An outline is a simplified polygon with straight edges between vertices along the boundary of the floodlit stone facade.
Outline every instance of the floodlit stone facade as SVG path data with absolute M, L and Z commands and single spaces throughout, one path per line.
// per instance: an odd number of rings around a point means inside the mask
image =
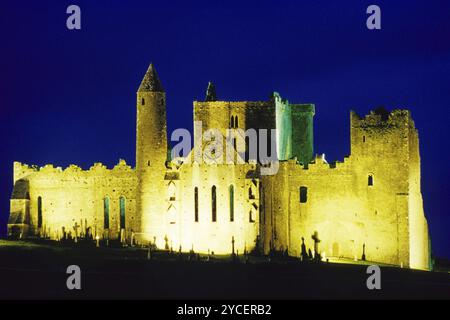
M 194 121 L 201 122 L 201 130 L 194 133 L 194 146 L 188 155 L 172 159 L 168 150 L 165 93 L 154 68 L 151 64 L 137 92 L 137 120 L 136 167 L 132 168 L 122 160 L 112 170 L 98 163 L 86 171 L 73 165 L 63 170 L 49 165 L 41 168 L 14 162 L 14 183 L 8 229 L 9 237 L 40 237 L 54 239 L 98 238 L 130 245 L 151 243 L 162 249 L 221 254 L 256 251 L 262 253 L 285 252 L 292 256 L 302 256 L 302 245 L 323 259 L 341 259 L 364 260 L 421 269 L 429 269 L 430 255 L 428 228 L 423 210 L 420 186 L 420 162 L 418 133 L 408 110 L 395 110 L 390 113 L 380 108 L 362 118 L 351 111 L 351 154 L 341 162 L 327 163 L 323 155 L 313 155 L 313 118 L 316 108 L 311 104 L 291 104 L 275 93 L 269 101 L 253 102 L 235 102 L 217 101 L 214 85 L 209 84 L 205 102 L 194 102 Z M 258 151 L 262 139 L 268 141 L 268 154 L 277 153 L 278 171 L 272 175 L 260 174 L 267 163 L 248 157 L 249 143 L 241 133 L 249 129 L 277 129 L 275 139 L 258 135 Z M 203 161 L 202 152 L 211 142 L 205 141 L 202 135 L 215 128 L 225 137 L 227 133 L 234 133 L 232 162 L 219 155 L 221 161 Z

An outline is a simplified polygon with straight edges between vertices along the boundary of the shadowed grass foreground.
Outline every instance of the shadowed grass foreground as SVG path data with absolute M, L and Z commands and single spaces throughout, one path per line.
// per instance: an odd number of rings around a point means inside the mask
M 216 257 L 209 260 L 205 256 L 189 261 L 189 254 L 180 255 L 176 253 L 154 252 L 151 260 L 147 260 L 148 251 L 144 248 L 114 248 L 76 247 L 1 240 L 0 245 L 0 299 L 89 299 L 93 298 L 152 299 L 297 299 L 310 298 L 327 299 L 331 298 L 376 299 L 409 298 L 450 298 L 450 275 L 446 273 L 428 272 L 388 267 L 381 267 L 381 277 L 382 289 L 370 291 L 366 286 L 366 266 L 345 264 L 319 263 L 302 263 L 294 259 L 274 259 L 270 262 L 265 258 L 251 257 L 246 264 L 241 256 L 240 262 L 233 262 L 227 257 Z M 66 286 L 66 267 L 74 264 L 80 266 L 82 274 L 82 290 L 68 290 Z

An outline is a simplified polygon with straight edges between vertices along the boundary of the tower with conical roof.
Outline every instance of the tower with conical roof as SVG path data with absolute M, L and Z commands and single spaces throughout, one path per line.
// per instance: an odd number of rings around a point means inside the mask
M 137 91 L 137 117 L 136 140 L 136 172 L 138 181 L 138 185 L 136 197 L 138 215 L 141 220 L 141 231 L 145 232 L 146 238 L 153 240 L 155 236 L 160 239 L 161 235 L 157 231 L 162 222 L 159 220 L 162 213 L 162 208 L 159 209 L 161 188 L 164 182 L 165 164 L 167 157 L 167 135 L 166 112 L 166 101 L 165 93 L 153 64 L 150 65 Z

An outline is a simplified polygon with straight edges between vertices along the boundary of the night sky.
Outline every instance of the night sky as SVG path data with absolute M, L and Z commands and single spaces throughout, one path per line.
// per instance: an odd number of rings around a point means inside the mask
M 219 100 L 267 100 L 272 91 L 277 91 L 291 102 L 316 104 L 315 147 L 317 153 L 325 153 L 328 161 L 341 160 L 349 153 L 349 113 L 351 109 L 362 115 L 379 106 L 410 109 L 419 132 L 422 164 L 422 191 L 435 255 L 450 257 L 450 217 L 447 204 L 450 187 L 449 142 L 450 76 L 450 1 L 328 1 L 187 1 L 35 1 L 1 0 L 0 9 L 0 233 L 5 234 L 12 186 L 13 160 L 41 166 L 50 163 L 65 167 L 72 163 L 87 169 L 95 162 L 102 162 L 111 168 L 121 157 L 134 166 L 135 150 L 135 94 L 149 63 L 154 63 L 166 91 L 169 133 L 176 128 L 192 128 L 192 100 L 203 100 L 208 80 L 215 83 Z M 66 7 L 71 4 L 80 5 L 82 14 L 82 30 L 70 32 L 66 27 Z M 366 7 L 371 4 L 380 5 L 382 13 L 382 30 L 371 31 L 366 28 Z

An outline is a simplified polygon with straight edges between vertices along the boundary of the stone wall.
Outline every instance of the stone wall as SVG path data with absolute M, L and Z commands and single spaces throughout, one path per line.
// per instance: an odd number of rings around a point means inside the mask
M 281 162 L 278 174 L 274 177 L 262 177 L 266 217 L 264 240 L 265 253 L 271 250 L 289 250 L 289 255 L 300 256 L 302 236 L 307 247 L 313 250 L 314 242 L 311 237 L 317 231 L 321 241 L 319 247 L 320 253 L 328 257 L 355 259 L 361 259 L 364 251 L 367 260 L 424 269 L 428 268 L 428 240 L 420 193 L 420 179 L 417 175 L 418 169 L 418 151 L 414 126 L 407 111 L 398 110 L 388 114 L 372 113 L 363 119 L 351 112 L 351 147 L 352 153 L 343 163 L 327 164 L 323 157 L 318 157 L 307 166 L 303 166 L 292 160 Z M 307 187 L 307 200 L 303 204 L 300 200 L 300 187 Z
M 65 233 L 74 237 L 76 233 L 79 235 L 89 229 L 93 237 L 97 235 L 102 238 L 118 239 L 120 234 L 120 198 L 123 197 L 125 201 L 125 236 L 129 238 L 132 231 L 136 231 L 139 227 L 135 207 L 136 179 L 134 170 L 121 160 L 117 166 L 110 170 L 98 162 L 88 170 L 83 170 L 76 166 L 72 165 L 65 169 L 48 165 L 41 168 L 27 166 L 17 162 L 14 165 L 14 178 L 18 179 L 15 183 L 16 187 L 19 181 L 27 181 L 29 185 L 28 193 L 29 197 L 28 209 L 29 215 L 29 235 L 57 239 L 61 239 Z M 105 197 L 109 197 L 109 228 L 105 229 Z
M 179 169 L 174 168 L 166 174 L 165 187 L 162 193 L 166 219 L 162 223 L 162 229 L 166 232 L 155 240 L 159 248 L 168 246 L 178 251 L 181 245 L 182 251 L 188 251 L 192 249 L 196 252 L 222 254 L 230 254 L 232 250 L 232 242 L 234 238 L 235 253 L 243 254 L 245 250 L 249 253 L 255 246 L 255 242 L 259 232 L 259 182 L 255 165 L 248 164 L 242 165 L 225 164 L 217 165 L 199 165 L 195 163 L 182 165 Z M 215 187 L 216 199 L 215 222 L 213 216 L 213 187 Z M 230 190 L 232 186 L 234 202 L 231 198 Z M 197 192 L 197 214 L 195 200 Z

